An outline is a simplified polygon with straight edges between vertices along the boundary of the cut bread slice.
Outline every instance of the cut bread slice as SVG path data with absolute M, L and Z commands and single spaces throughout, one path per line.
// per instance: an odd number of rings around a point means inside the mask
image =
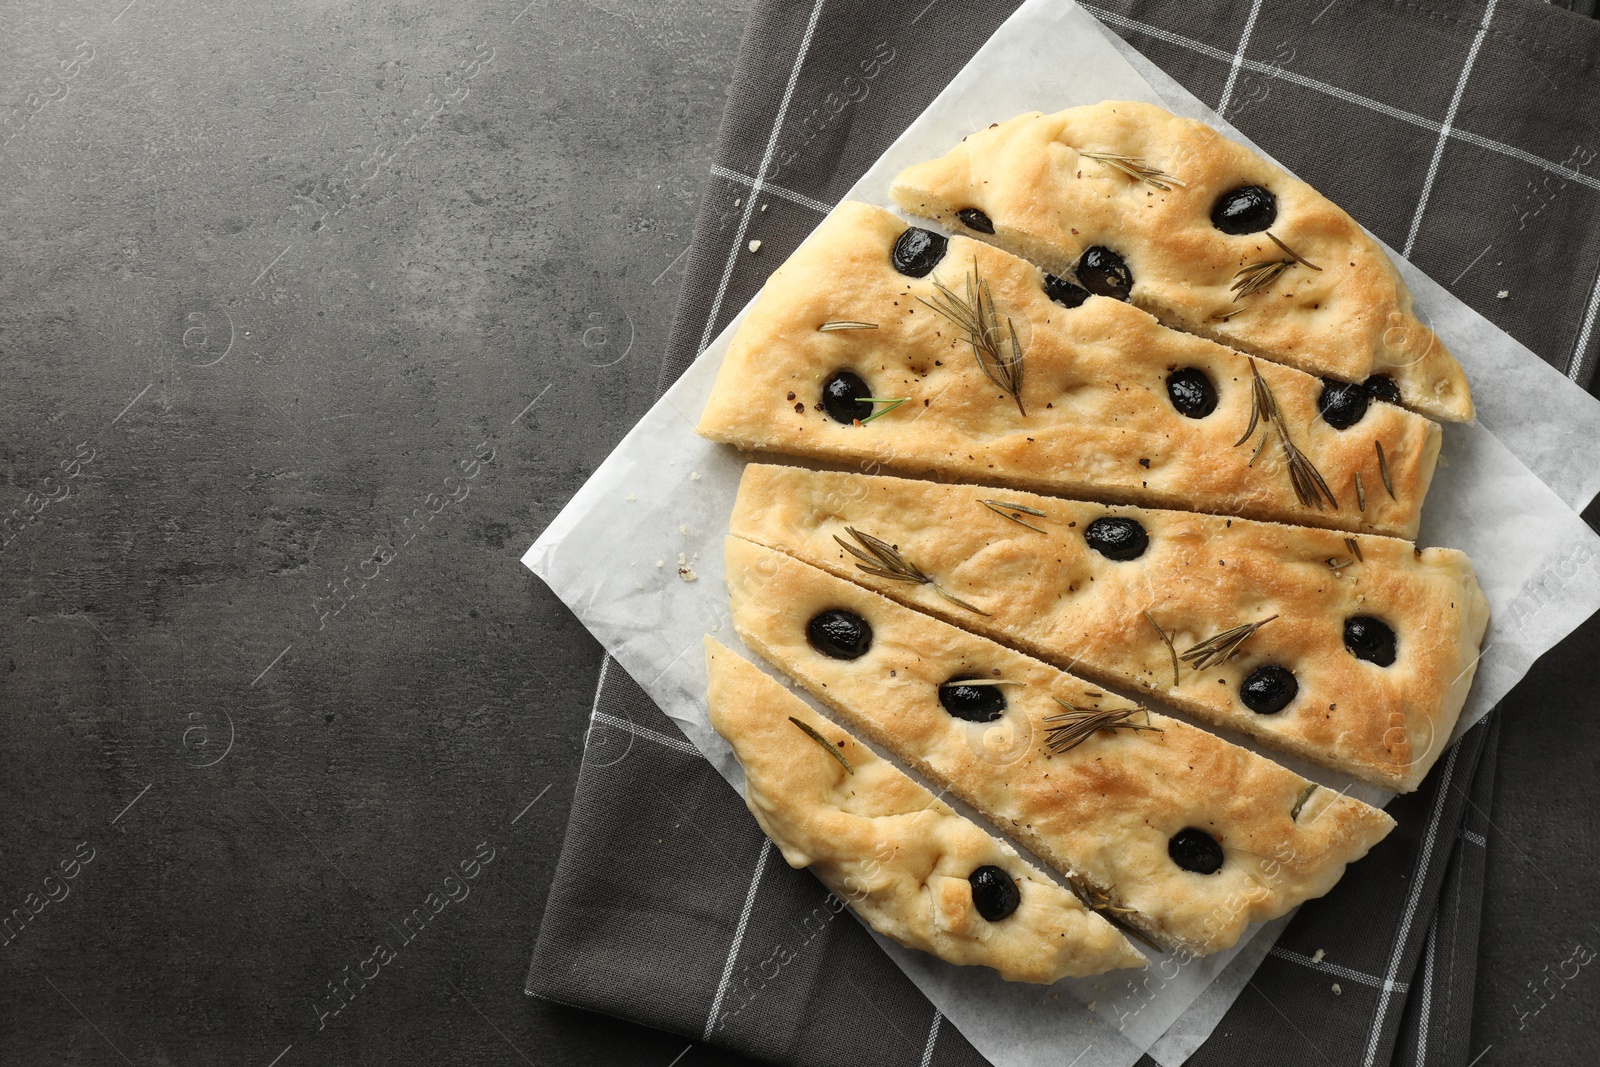
M 1471 684 L 1489 611 L 1466 555 L 1443 547 L 1418 551 L 1405 541 L 1187 513 L 1100 505 L 969 486 L 751 464 L 744 473 L 730 528 L 733 534 L 767 545 L 957 624 L 1106 683 L 1146 689 L 1196 717 L 1393 790 L 1413 791 L 1446 746 Z M 854 531 L 881 540 L 931 581 L 922 583 L 886 576 L 884 563 Z
M 1048 115 L 1029 113 L 971 134 L 942 158 L 912 166 L 896 177 L 890 194 L 903 209 L 997 244 L 1092 290 L 1119 290 L 1169 324 L 1316 374 L 1359 384 L 1376 375 L 1375 390 L 1397 389 L 1401 402 L 1435 418 L 1464 422 L 1474 415 L 1469 386 L 1457 360 L 1415 313 L 1411 294 L 1385 252 L 1349 215 L 1308 185 L 1207 126 L 1143 102 L 1105 102 Z
M 989 246 L 957 236 L 935 265 L 930 252 L 910 268 L 927 273 L 908 277 L 893 264 L 908 236 L 924 235 L 878 207 L 846 202 L 771 277 L 733 340 L 698 428 L 702 435 L 749 450 L 768 451 L 1119 502 L 1200 510 L 1414 537 L 1441 441 L 1438 425 L 1409 411 L 1303 374 L 1161 326 L 1147 313 L 1117 300 L 1091 295 L 1071 309 L 1047 296 L 1045 277 L 1029 263 Z M 967 308 L 996 329 L 979 338 L 956 324 Z
M 1271 919 L 1333 887 L 1345 869 L 1394 827 L 1388 815 L 1192 726 L 1139 709 L 1053 667 L 880 596 L 774 550 L 730 536 L 725 550 L 734 624 L 743 641 L 833 709 L 842 719 L 966 802 L 1070 878 L 1085 896 L 1163 944 L 1198 954 L 1218 952 L 1236 943 L 1248 923 Z
M 747 805 L 792 867 L 807 867 L 875 930 L 905 946 L 929 952 L 952 964 L 989 966 L 1011 981 L 1045 983 L 1146 964 L 1146 959 L 1111 924 L 1017 854 L 827 720 L 755 666 L 707 636 L 708 702 L 713 727 L 732 745 L 747 777 Z

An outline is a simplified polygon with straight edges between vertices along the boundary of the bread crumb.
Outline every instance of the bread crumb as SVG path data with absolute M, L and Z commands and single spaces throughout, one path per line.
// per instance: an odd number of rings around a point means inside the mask
M 763 204 L 759 207 L 761 212 L 766 212 L 768 208 L 768 204 Z
M 625 497 L 625 501 L 632 502 L 637 500 L 637 495 L 634 493 L 630 493 Z
M 680 534 L 687 534 L 688 530 L 686 524 L 679 523 L 679 527 Z
M 1091 1001 L 1087 1006 L 1087 1010 L 1090 1012 L 1095 1012 L 1097 1005 L 1097 1001 Z
M 696 471 L 691 473 L 691 481 L 697 481 L 701 480 L 700 472 Z
M 678 573 L 681 579 L 686 582 L 692 582 L 696 581 L 698 576 L 695 572 L 688 564 L 685 554 L 680 553 L 678 557 Z
M 1500 290 L 1497 294 L 1497 298 L 1503 300 L 1508 299 L 1510 295 L 1509 290 Z
M 664 560 L 658 560 L 655 564 L 656 568 L 660 569 L 664 569 Z
M 1333 983 L 1331 988 L 1333 993 L 1337 996 L 1342 996 L 1342 987 L 1337 983 Z
M 738 198 L 734 201 L 734 206 L 738 207 L 742 205 L 742 197 Z
M 1319 964 L 1324 960 L 1326 954 L 1325 950 L 1319 948 L 1312 958 L 1312 963 Z M 1330 710 L 1332 710 L 1333 705 L 1330 705 Z
M 752 253 L 758 252 L 762 243 L 759 239 L 752 239 L 748 245 L 748 250 Z

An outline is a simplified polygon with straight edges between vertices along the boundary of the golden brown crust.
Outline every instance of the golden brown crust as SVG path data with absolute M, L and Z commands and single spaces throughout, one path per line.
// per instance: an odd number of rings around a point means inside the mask
M 1243 731 L 1270 745 L 1400 791 L 1415 789 L 1448 741 L 1472 680 L 1489 611 L 1468 559 L 1460 552 L 1367 535 L 1356 538 L 1363 560 L 1355 561 L 1342 533 L 1188 513 L 1090 504 L 985 488 L 751 464 L 744 473 L 730 532 L 778 549 L 915 607 L 1111 684 L 1137 686 L 1210 723 Z M 930 588 L 865 574 L 834 538 L 850 539 L 849 526 L 893 544 L 948 592 L 989 614 L 959 607 Z M 1200 671 L 1185 663 L 1174 688 L 1172 654 L 1145 615 L 1147 611 L 1180 651 L 1236 626 L 1278 615 L 1241 646 L 1238 658 Z M 1266 662 L 1291 668 L 1300 692 L 1287 709 L 1265 716 L 1246 709 L 1237 697 L 1243 677 Z M 1149 546 L 1139 558 L 1118 563 L 1089 548 L 1082 533 L 1103 515 L 1135 519 L 1148 534 Z M 1344 621 L 1353 615 L 1382 618 L 1397 634 L 1397 659 L 1387 668 L 1355 658 L 1344 646 Z M 1019 504 L 1042 513 L 1011 512 L 1021 523 L 983 506 L 984 498 Z
M 771 278 L 733 340 L 698 431 L 745 449 L 773 451 L 1099 499 L 1202 510 L 1414 537 L 1440 444 L 1437 424 L 1393 405 L 1373 401 L 1359 423 L 1337 431 L 1318 415 L 1321 381 L 1289 368 L 1258 362 L 1293 441 L 1319 471 L 1340 507 L 1319 509 L 1296 498 L 1277 434 L 1263 425 L 1245 444 L 1238 443 L 1252 420 L 1251 360 L 1221 345 L 1164 328 L 1138 308 L 1099 296 L 1069 310 L 1047 298 L 1038 269 L 993 247 L 957 236 L 931 276 L 914 280 L 895 271 L 889 251 L 907 226 L 892 214 L 864 204 L 844 203 Z M 1024 344 L 1023 409 L 985 375 L 960 331 L 918 300 L 936 298 L 935 280 L 961 292 L 973 263 Z M 866 423 L 846 424 L 832 420 L 819 403 L 825 380 L 838 369 L 852 369 L 880 397 L 909 399 Z M 1168 395 L 1167 377 L 1181 367 L 1202 369 L 1217 390 L 1217 409 L 1198 420 L 1179 414 Z M 877 329 L 818 331 L 820 325 L 837 319 L 876 323 Z M 1382 442 L 1394 495 L 1385 492 L 1375 444 Z M 1357 476 L 1364 485 L 1365 511 L 1358 505 Z
M 1358 859 L 1394 826 L 1385 813 L 1308 781 L 1274 763 L 1191 726 L 1157 715 L 1137 719 L 1161 730 L 1101 732 L 1071 750 L 1052 756 L 1045 749 L 1048 716 L 1063 712 L 1057 696 L 1080 708 L 1123 706 L 1127 703 L 1031 658 L 922 614 L 773 550 L 730 536 L 726 554 L 734 624 L 744 641 L 832 707 L 843 719 L 970 804 L 1079 884 L 1121 910 L 1117 914 L 1166 944 L 1203 955 L 1230 947 L 1250 922 L 1267 920 L 1331 889 L 1348 863 Z M 854 611 L 873 627 L 870 648 L 856 660 L 840 660 L 819 654 L 806 641 L 807 622 L 831 607 Z M 956 676 L 1004 678 L 1007 708 L 996 722 L 974 723 L 953 717 L 940 706 L 939 686 Z M 1180 868 L 1169 853 L 1170 838 L 1190 827 L 1217 837 L 1225 854 L 1221 869 L 1207 875 Z
M 969 234 L 954 213 L 976 207 L 992 218 L 996 233 L 984 237 L 1066 278 L 1089 246 L 1107 246 L 1122 255 L 1134 276 L 1133 301 L 1172 325 L 1317 374 L 1358 382 L 1376 373 L 1392 376 L 1406 404 L 1433 417 L 1464 422 L 1474 414 L 1469 388 L 1459 364 L 1433 332 L 1416 318 L 1411 295 L 1388 257 L 1351 217 L 1314 189 L 1209 127 L 1142 102 L 1106 102 L 1050 114 L 1029 113 L 969 135 L 945 157 L 909 168 L 896 179 L 891 194 L 900 207 Z M 1211 225 L 1210 214 L 1220 195 L 1246 185 L 1265 186 L 1277 196 L 1277 216 L 1269 231 L 1321 271 L 1292 266 L 1263 293 L 1236 300 L 1232 289 L 1241 266 L 1286 258 L 1264 233 L 1230 236 Z M 1162 190 L 1080 154 L 1080 150 L 1136 157 L 1186 184 Z
M 750 663 L 707 636 L 708 702 L 713 726 L 731 743 L 746 773 L 748 807 L 792 867 L 807 867 L 874 929 L 904 945 L 926 951 L 954 964 L 990 966 L 1010 981 L 1042 983 L 1145 965 L 1146 960 L 1114 927 L 1000 841 L 965 818 L 826 719 Z M 1021 898 L 1015 913 L 991 923 L 975 909 L 968 875 L 986 864 L 1003 868 L 1017 883 Z M 852 765 L 852 774 L 789 720 L 792 716 L 827 738 Z

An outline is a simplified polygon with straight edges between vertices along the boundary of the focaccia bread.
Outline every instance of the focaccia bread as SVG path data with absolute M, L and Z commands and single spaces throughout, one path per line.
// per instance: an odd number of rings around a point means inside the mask
M 1405 541 L 1189 513 L 1101 505 L 970 486 L 752 464 L 744 473 L 730 530 L 923 610 L 1109 684 L 1140 687 L 1207 722 L 1243 731 L 1267 744 L 1401 792 L 1415 789 L 1446 745 L 1471 684 L 1489 611 L 1466 555 L 1447 548 L 1416 549 Z M 927 582 L 899 579 L 854 531 L 885 543 Z
M 908 947 L 926 951 L 954 964 L 989 966 L 1011 981 L 1042 983 L 1146 964 L 1145 958 L 1112 925 L 1017 854 L 827 720 L 755 666 L 707 636 L 708 702 L 713 727 L 732 745 L 747 777 L 747 805 L 792 867 L 807 867 L 875 930 Z
M 1268 920 L 1327 890 L 1394 825 L 1387 815 L 1195 727 L 1140 709 L 1036 660 L 899 604 L 776 551 L 730 536 L 726 553 L 733 622 L 742 640 L 832 708 L 845 721 L 969 804 L 1072 880 L 1086 897 L 1164 945 L 1204 955 L 1228 948 L 1251 922 Z
M 1351 217 L 1310 186 L 1205 125 L 1139 102 L 1105 102 L 1048 115 L 1029 113 L 969 135 L 943 158 L 909 167 L 894 181 L 891 196 L 903 209 L 989 240 L 1093 291 L 1118 293 L 1172 325 L 1317 374 L 1371 387 L 1437 419 L 1465 421 L 1474 415 L 1469 387 L 1456 359 L 1414 312 L 1412 296 L 1386 253 Z
M 1070 308 L 1051 299 L 1045 277 L 1028 263 L 981 242 L 955 237 L 935 263 L 931 244 L 904 274 L 906 240 L 933 238 L 874 206 L 846 202 L 772 276 L 733 340 L 698 428 L 703 435 L 741 447 L 1126 503 L 1197 509 L 1360 531 L 1414 537 L 1439 448 L 1439 425 L 1390 403 L 1370 402 L 1360 389 L 1347 389 L 1162 326 L 1137 307 L 1095 295 Z M 1020 354 L 1020 385 L 1013 394 L 1008 370 L 975 351 L 971 335 L 935 309 L 962 307 L 971 289 L 1002 332 L 994 351 Z

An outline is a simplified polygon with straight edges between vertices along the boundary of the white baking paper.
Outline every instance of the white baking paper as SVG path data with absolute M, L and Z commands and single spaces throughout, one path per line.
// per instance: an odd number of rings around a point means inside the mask
M 1546 651 L 1600 607 L 1600 540 L 1576 514 L 1600 488 L 1600 403 L 1413 268 L 1403 265 L 1420 313 L 1462 360 L 1481 413 L 1478 425 L 1448 425 L 1419 543 L 1463 548 L 1473 559 L 1493 612 L 1477 676 L 1456 735 L 1482 717 Z M 737 318 L 624 439 L 523 558 L 737 789 L 743 773 L 706 718 L 702 633 L 740 647 L 727 619 L 722 546 L 744 459 L 693 434 Z M 1157 957 L 1146 970 L 1065 982 L 1046 988 L 1005 983 L 982 969 L 953 967 L 880 938 L 880 943 L 953 1025 L 996 1067 L 1130 1067 L 1146 1050 L 1166 1067 L 1177 1067 L 1204 1041 L 1277 938 L 1288 917 L 1253 930 L 1230 952 L 1180 965 L 1173 957 Z M 848 195 L 888 207 L 887 184 L 906 164 L 940 155 L 967 133 L 1027 110 L 1051 111 L 1107 99 L 1145 99 L 1240 135 L 1083 10 L 1061 0 L 1031 0 L 1020 8 Z M 1300 772 L 1340 788 L 1347 780 L 1287 759 Z M 1386 797 L 1368 787 L 1357 794 L 1381 803 Z

